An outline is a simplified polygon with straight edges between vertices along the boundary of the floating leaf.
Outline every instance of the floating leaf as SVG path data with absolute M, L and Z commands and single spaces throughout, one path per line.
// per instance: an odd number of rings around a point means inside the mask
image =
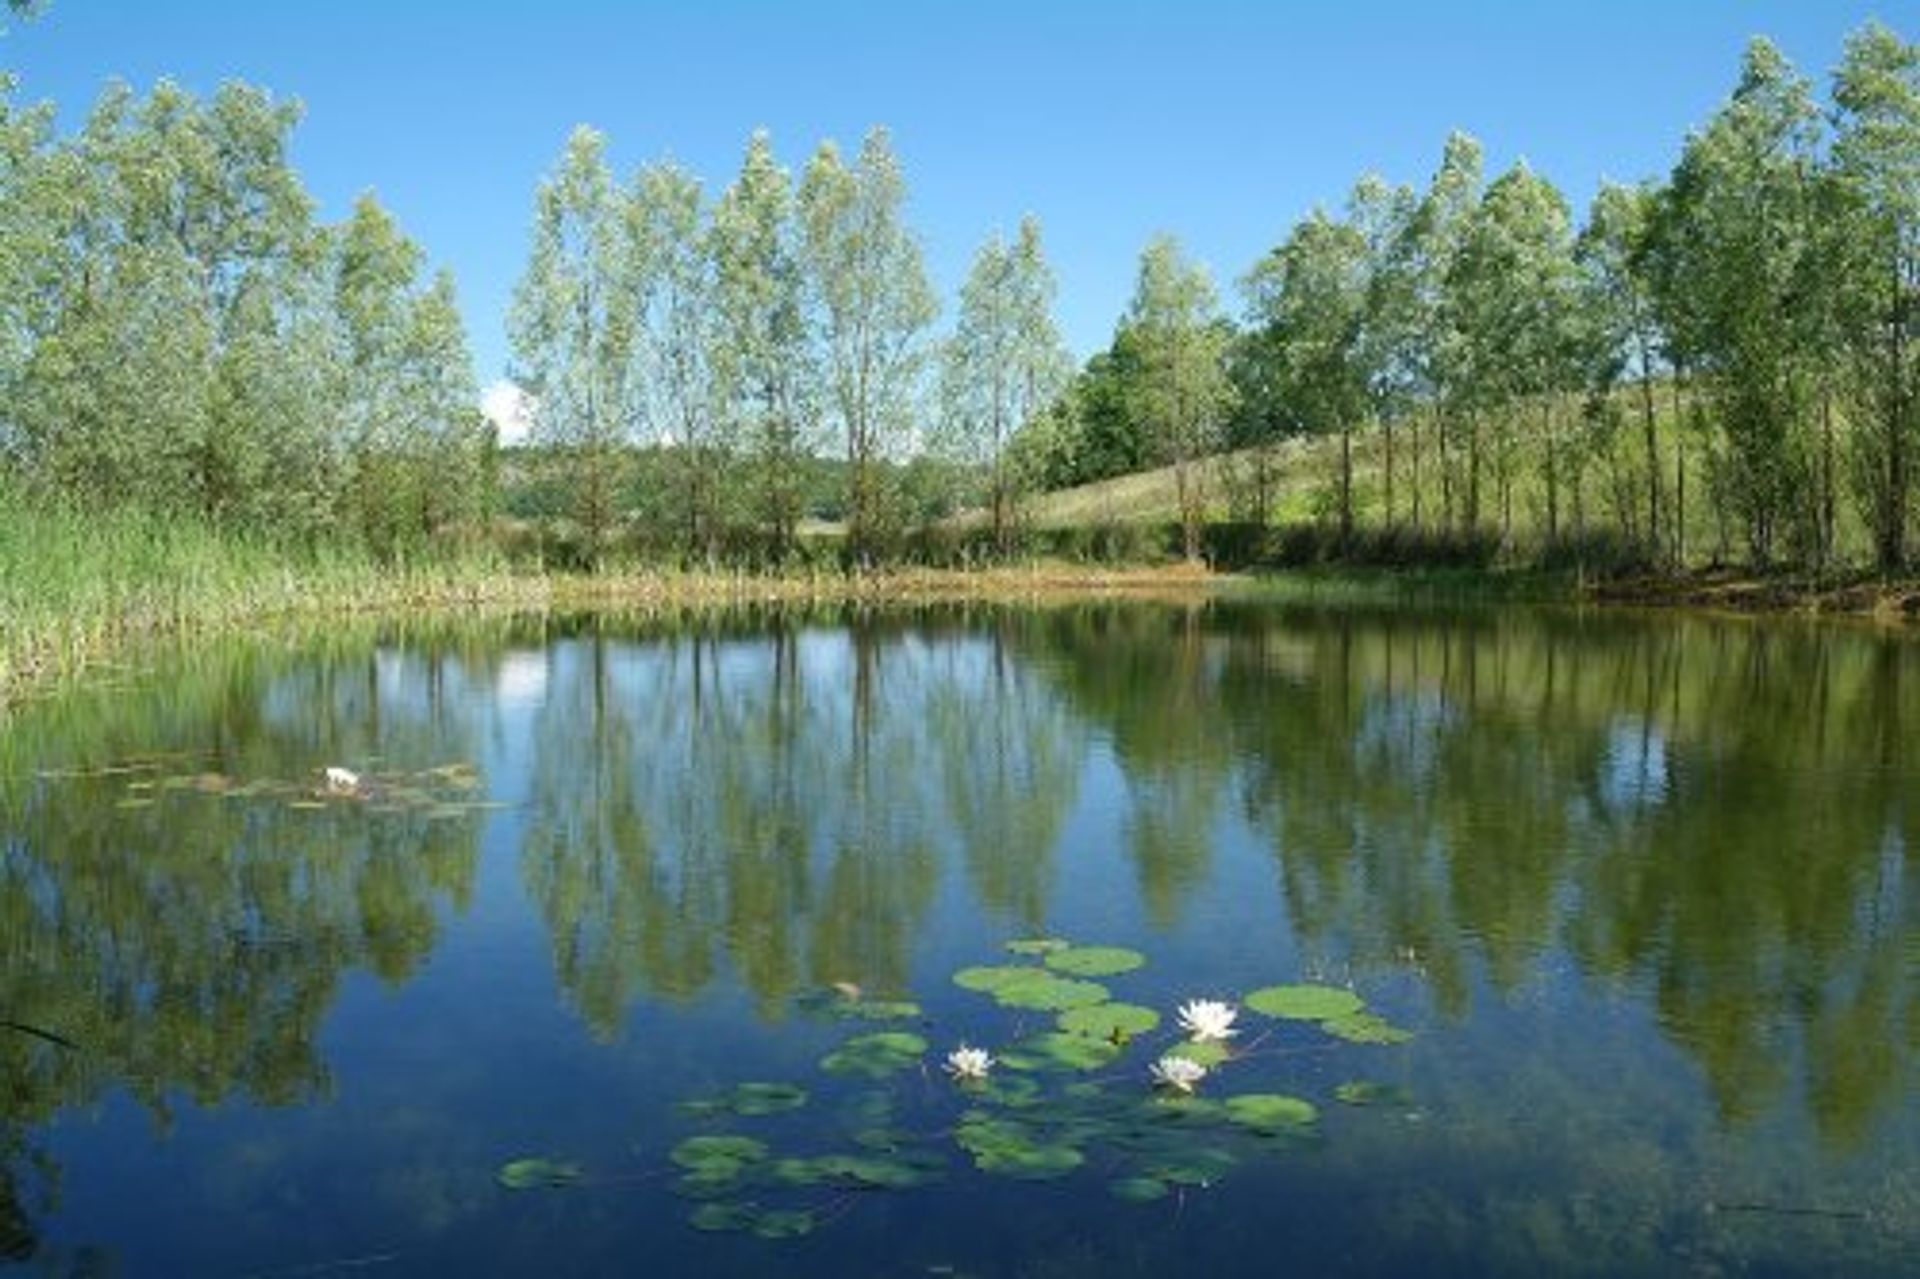
M 1062 1031 L 1104 1039 L 1125 1039 L 1153 1031 L 1160 1023 L 1160 1014 L 1152 1008 L 1121 1002 L 1111 1002 L 1069 1009 L 1059 1014 L 1058 1023 Z
M 820 1066 L 831 1073 L 861 1075 L 871 1078 L 879 1078 L 912 1067 L 928 1049 L 927 1041 L 918 1035 L 909 1032 L 885 1031 L 855 1037 L 821 1059 Z
M 941 1165 L 936 1161 L 931 1162 L 902 1156 L 858 1155 L 828 1155 L 810 1161 L 822 1178 L 851 1182 L 861 1186 L 877 1189 L 910 1189 L 939 1179 Z
M 1165 1198 L 1169 1192 L 1167 1183 L 1157 1178 L 1141 1176 L 1133 1176 L 1109 1182 L 1108 1191 L 1114 1197 L 1131 1203 L 1146 1203 Z
M 1160 1180 L 1184 1186 L 1206 1186 L 1217 1180 L 1233 1167 L 1237 1161 L 1230 1152 L 1213 1147 L 1200 1147 L 1168 1155 L 1157 1161 L 1148 1170 L 1148 1174 Z
M 1026 1147 L 1018 1150 L 995 1152 L 976 1156 L 975 1163 L 982 1171 L 1021 1180 L 1053 1180 L 1068 1175 L 1084 1163 L 1084 1155 L 1077 1149 L 1066 1145 L 1046 1144 Z
M 1358 1013 L 1364 1008 L 1364 1001 L 1350 990 L 1322 985 L 1302 984 L 1266 987 L 1248 994 L 1243 1001 L 1246 1007 L 1269 1017 L 1313 1021 L 1322 1021 Z
M 780 1239 L 800 1237 L 811 1233 L 816 1223 L 813 1213 L 799 1210 L 771 1210 L 758 1214 L 752 1225 L 752 1231 L 756 1236 L 766 1239 Z
M 707 1232 L 736 1232 L 752 1229 L 756 1222 L 756 1215 L 751 1210 L 736 1204 L 707 1203 L 694 1210 L 688 1220 L 695 1229 Z
M 693 1099 L 680 1103 L 679 1109 L 684 1113 L 700 1117 L 712 1117 L 720 1115 L 761 1116 L 786 1112 L 805 1106 L 809 1096 L 806 1090 L 792 1084 L 780 1083 L 750 1082 L 741 1084 L 725 1093 L 710 1097 Z
M 1039 1035 L 1015 1045 L 1002 1054 L 1002 1063 L 1016 1069 L 1085 1071 L 1098 1069 L 1111 1063 L 1120 1051 L 1116 1046 L 1104 1040 L 1087 1036 L 1057 1031 Z
M 730 1094 L 730 1106 L 735 1113 L 745 1116 L 761 1116 L 795 1110 L 805 1105 L 809 1095 L 805 1089 L 787 1083 L 749 1082 L 738 1085 Z
M 1405 1089 L 1397 1085 L 1368 1081 L 1351 1081 L 1340 1085 L 1335 1090 L 1336 1099 L 1345 1104 L 1355 1106 L 1407 1106 L 1413 1104 L 1412 1095 Z
M 1412 1033 L 1394 1025 L 1371 1013 L 1355 1012 L 1323 1021 L 1320 1028 L 1337 1038 L 1356 1044 L 1391 1045 L 1407 1042 L 1413 1038 Z
M 1110 992 L 1097 983 L 1060 977 L 1044 972 L 1032 977 L 1000 986 L 992 993 L 997 1002 L 1006 1007 L 1054 1012 L 1106 1002 Z
M 537 1158 L 523 1158 L 511 1161 L 501 1166 L 496 1174 L 496 1180 L 504 1188 L 515 1191 L 542 1188 L 563 1188 L 577 1184 L 584 1175 L 582 1168 L 576 1163 Z
M 1200 1064 L 1210 1070 L 1228 1060 L 1230 1054 L 1225 1042 L 1215 1040 L 1193 1041 L 1189 1040 L 1174 1044 L 1166 1049 L 1164 1055 L 1182 1057 Z
M 1032 1079 L 1006 1075 L 994 1075 L 979 1086 L 976 1094 L 983 1099 L 1013 1109 L 1023 1109 L 1039 1104 L 1044 1095 L 1041 1086 Z
M 734 1135 L 702 1135 L 688 1138 L 676 1145 L 669 1156 L 675 1164 L 696 1172 L 717 1174 L 721 1171 L 764 1160 L 768 1154 L 768 1147 L 756 1138 Z
M 847 1000 L 843 999 L 828 1007 L 829 1014 L 843 1020 L 878 1021 L 912 1020 L 923 1016 L 923 1009 L 920 1004 L 907 1000 L 873 1000 L 863 999 Z
M 1246 1094 L 1228 1098 L 1223 1102 L 1227 1117 L 1236 1124 L 1266 1134 L 1276 1134 L 1310 1128 L 1318 1118 L 1318 1111 L 1312 1104 L 1301 1099 L 1277 1094 Z
M 975 966 L 963 968 L 954 973 L 952 980 L 962 988 L 980 993 L 993 994 L 1006 986 L 1049 976 L 1045 970 L 1037 967 L 1004 965 L 1000 966 Z
M 1146 962 L 1141 952 L 1117 947 L 1091 946 L 1087 947 L 1073 947 L 1048 954 L 1044 961 L 1048 968 L 1073 976 L 1093 978 L 1118 975 L 1138 969 Z
M 1004 948 L 1011 953 L 1024 956 L 1041 956 L 1066 949 L 1071 945 L 1067 941 L 1055 938 L 1037 938 L 1009 941 Z

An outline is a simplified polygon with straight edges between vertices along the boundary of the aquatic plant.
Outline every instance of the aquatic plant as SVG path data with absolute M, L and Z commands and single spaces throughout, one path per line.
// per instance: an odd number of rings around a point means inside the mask
M 1177 1011 L 1178 1027 L 1196 1041 L 1224 1041 L 1239 1033 L 1234 1024 L 1238 1011 L 1230 1004 L 1215 1000 L 1194 1000 L 1181 1005 Z
M 957 1081 L 964 1082 L 985 1080 L 995 1060 L 986 1050 L 968 1046 L 963 1043 L 960 1047 L 947 1054 L 945 1068 Z
M 1184 1093 L 1191 1093 L 1209 1072 L 1207 1067 L 1187 1056 L 1169 1055 L 1159 1059 L 1149 1067 L 1149 1075 L 1155 1085 Z

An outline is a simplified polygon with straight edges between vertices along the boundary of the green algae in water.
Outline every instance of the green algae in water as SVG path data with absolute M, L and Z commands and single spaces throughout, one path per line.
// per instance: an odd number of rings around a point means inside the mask
M 927 1041 L 917 1034 L 898 1031 L 885 1031 L 854 1037 L 821 1059 L 821 1068 L 831 1073 L 879 1078 L 913 1067 L 928 1050 Z
M 1048 968 L 1076 977 L 1093 978 L 1114 976 L 1133 971 L 1144 965 L 1146 959 L 1140 952 L 1124 948 L 1105 946 L 1080 947 L 1076 946 L 1048 953 L 1043 961 Z
M 1276 985 L 1258 990 L 1245 996 L 1243 1003 L 1253 1011 L 1273 1018 L 1322 1022 L 1359 1013 L 1365 1008 L 1364 1001 L 1351 991 L 1340 988 L 1313 984 Z
M 517 1191 L 536 1189 L 564 1188 L 576 1185 L 583 1179 L 584 1171 L 577 1163 L 540 1158 L 522 1158 L 503 1164 L 496 1173 L 496 1182 L 505 1189 Z
M 1122 1040 L 1150 1032 L 1159 1026 L 1162 1017 L 1155 1009 L 1122 1002 L 1112 1002 L 1069 1009 L 1059 1015 L 1057 1023 L 1062 1031 L 1103 1039 Z

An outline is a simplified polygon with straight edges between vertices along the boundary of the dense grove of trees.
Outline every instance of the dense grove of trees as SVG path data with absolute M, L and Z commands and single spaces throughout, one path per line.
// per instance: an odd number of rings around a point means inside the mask
M 1827 566 L 1850 541 L 1888 571 L 1912 562 L 1917 433 L 1914 328 L 1920 309 L 1920 48 L 1873 24 L 1849 38 L 1825 108 L 1770 42 L 1751 43 L 1732 96 L 1686 143 L 1666 182 L 1602 186 L 1580 227 L 1559 190 L 1523 163 L 1487 182 L 1479 144 L 1455 133 L 1424 192 L 1363 177 L 1339 213 L 1316 209 L 1242 279 L 1247 324 L 1217 358 L 1235 392 L 1231 408 L 1176 427 L 1156 396 L 1158 336 L 1137 302 L 1111 345 L 1079 374 L 1065 402 L 1031 425 L 1020 446 L 1038 480 L 1050 487 L 1093 480 L 1198 450 L 1264 445 L 1296 435 L 1338 438 L 1331 515 L 1346 536 L 1364 514 L 1384 526 L 1513 532 L 1518 522 L 1552 540 L 1603 528 L 1667 563 L 1700 556 Z M 1374 460 L 1368 501 L 1356 497 L 1356 435 Z M 1181 328 L 1194 341 L 1216 321 L 1197 312 Z M 1712 529 L 1711 546 L 1689 546 L 1689 529 Z
M 355 536 L 378 554 L 404 554 L 484 514 L 488 444 L 450 275 L 427 276 L 423 254 L 369 194 L 340 226 L 322 225 L 286 154 L 299 106 L 234 83 L 204 101 L 165 81 L 145 96 L 111 85 L 74 136 L 56 136 L 51 107 L 17 105 L 11 81 L 0 81 L 0 480 L 17 490 L 78 504 L 136 506 L 256 535 L 307 541 Z
M 959 320 L 951 340 L 934 340 L 938 303 L 905 216 L 906 186 L 887 131 L 875 128 L 850 164 L 832 141 L 818 146 L 796 184 L 764 132 L 754 134 L 735 180 L 710 201 L 692 176 L 670 163 L 648 165 L 624 185 L 611 173 L 602 134 L 581 127 L 536 195 L 532 252 L 514 299 L 511 328 L 519 379 L 535 404 L 536 438 L 566 458 L 573 518 L 589 561 L 598 561 L 632 512 L 615 502 L 644 445 L 664 453 L 674 474 L 652 523 L 687 557 L 707 560 L 748 550 L 778 562 L 792 553 L 808 507 L 802 482 L 809 460 L 824 453 L 842 462 L 847 554 L 861 564 L 889 551 L 909 523 L 942 507 L 909 500 L 908 459 L 945 459 L 951 472 L 981 480 L 970 496 L 987 503 L 1004 547 L 1014 481 L 1005 460 L 1013 433 L 1057 394 L 1069 370 L 1050 312 L 1054 288 L 1036 221 L 1026 220 L 1012 246 L 995 235 L 981 247 L 961 296 Z

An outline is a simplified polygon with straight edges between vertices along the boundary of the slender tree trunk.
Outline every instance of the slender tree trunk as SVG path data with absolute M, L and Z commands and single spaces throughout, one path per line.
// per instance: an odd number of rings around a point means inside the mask
M 1684 569 L 1686 560 L 1686 530 L 1687 512 L 1686 465 L 1687 425 L 1685 417 L 1684 391 L 1686 374 L 1684 366 L 1676 363 L 1673 384 L 1673 396 L 1675 420 L 1675 495 L 1672 525 L 1673 562 L 1676 568 Z
M 1542 403 L 1542 424 L 1545 447 L 1548 518 L 1548 536 L 1550 541 L 1557 540 L 1559 531 L 1559 463 L 1557 443 L 1555 436 L 1552 399 L 1551 395 L 1544 395 Z
M 1395 525 L 1395 464 L 1394 431 L 1391 419 L 1383 414 L 1380 420 L 1383 446 L 1384 476 L 1384 512 L 1385 526 L 1390 529 Z
M 1836 549 L 1836 492 L 1835 437 L 1830 390 L 1823 377 L 1821 392 L 1822 452 L 1822 467 L 1818 553 L 1821 568 L 1826 568 L 1832 563 Z
M 1642 369 L 1640 381 L 1644 438 L 1648 478 L 1646 544 L 1657 546 L 1660 538 L 1661 468 L 1657 438 L 1655 405 L 1651 374 L 1643 343 L 1642 352 Z
M 1353 493 L 1352 434 L 1351 426 L 1343 421 L 1341 429 L 1341 499 L 1340 518 L 1341 540 L 1343 552 L 1351 544 L 1354 526 Z

